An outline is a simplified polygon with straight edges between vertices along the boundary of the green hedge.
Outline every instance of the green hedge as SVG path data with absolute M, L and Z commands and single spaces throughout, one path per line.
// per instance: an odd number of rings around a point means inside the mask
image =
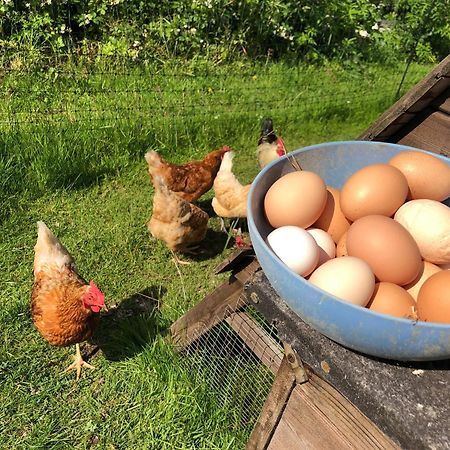
M 395 60 L 411 53 L 420 61 L 435 61 L 444 57 L 450 50 L 450 0 L 255 0 L 40 0 L 0 0 L 0 52 L 10 60 L 20 52 L 30 56 L 67 54 L 104 55 L 125 56 L 136 60 L 149 59 L 164 61 L 172 57 L 191 57 L 202 55 L 220 61 L 243 55 L 254 57 L 292 58 L 310 61 L 319 61 L 323 59 L 385 61 Z

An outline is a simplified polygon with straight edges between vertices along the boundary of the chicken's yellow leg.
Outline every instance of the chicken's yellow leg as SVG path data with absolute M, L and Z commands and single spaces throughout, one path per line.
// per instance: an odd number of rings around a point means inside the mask
M 73 369 L 76 369 L 77 377 L 76 375 L 76 380 L 79 380 L 81 372 L 81 368 L 83 367 L 91 369 L 95 369 L 95 367 L 87 363 L 82 359 L 79 345 L 77 342 L 76 347 L 76 354 L 74 357 L 75 362 L 71 364 L 65 371 L 66 372 Z

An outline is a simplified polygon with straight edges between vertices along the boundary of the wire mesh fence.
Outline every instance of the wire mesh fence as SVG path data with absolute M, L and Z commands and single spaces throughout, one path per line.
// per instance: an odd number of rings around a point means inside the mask
M 217 402 L 218 407 L 226 411 L 229 416 L 229 426 L 237 428 L 249 436 L 261 411 L 283 357 L 283 351 L 274 326 L 270 324 L 251 306 L 239 299 L 236 304 L 228 307 L 220 317 L 216 317 L 218 324 L 205 333 L 197 333 L 193 335 L 190 343 L 183 350 L 180 355 L 181 364 L 200 383 L 205 383 L 210 389 L 209 393 L 211 400 Z

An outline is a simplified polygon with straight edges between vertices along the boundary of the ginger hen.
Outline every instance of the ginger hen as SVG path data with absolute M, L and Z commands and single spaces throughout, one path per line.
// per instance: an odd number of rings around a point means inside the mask
M 153 199 L 153 212 L 147 226 L 152 236 L 163 241 L 172 252 L 176 261 L 182 263 L 186 263 L 178 258 L 174 252 L 184 252 L 189 251 L 189 247 L 200 242 L 205 238 L 207 230 L 207 225 L 209 218 L 208 214 L 195 205 L 187 201 L 170 190 L 166 185 L 162 176 L 156 175 L 153 180 L 155 189 L 155 193 Z
M 212 201 L 212 206 L 216 214 L 222 218 L 247 218 L 247 199 L 251 184 L 242 185 L 232 171 L 234 153 L 231 151 L 224 155 L 220 168 L 213 185 L 215 195 Z
M 211 189 L 214 179 L 218 172 L 223 155 L 229 151 L 229 147 L 224 145 L 221 149 L 208 153 L 202 161 L 192 161 L 182 165 L 177 165 L 164 161 L 158 153 L 154 151 L 150 151 L 146 153 L 145 158 L 148 164 L 149 174 L 153 182 L 156 175 L 162 177 L 168 189 L 187 201 L 192 203 L 199 199 L 202 195 Z
M 232 171 L 234 153 L 231 151 L 224 155 L 220 168 L 213 185 L 215 195 L 212 201 L 212 206 L 215 212 L 221 221 L 221 229 L 226 232 L 223 218 L 237 219 L 231 226 L 231 231 L 237 233 L 236 240 L 237 247 L 248 245 L 241 239 L 241 229 L 233 230 L 233 226 L 236 226 L 240 219 L 245 219 L 247 216 L 247 199 L 251 184 L 242 185 Z
M 262 124 L 261 131 L 256 153 L 259 165 L 261 169 L 274 160 L 286 154 L 286 150 L 282 138 L 277 136 L 274 131 L 272 118 L 265 118 Z
M 43 222 L 39 221 L 37 242 L 35 246 L 34 271 L 34 283 L 31 301 L 31 312 L 34 323 L 42 337 L 53 346 L 67 346 L 75 344 L 76 348 L 75 362 L 69 366 L 66 370 L 76 369 L 78 381 L 82 367 L 95 368 L 82 360 L 79 344 L 89 338 L 92 334 L 99 321 L 99 313 L 102 307 L 105 306 L 103 294 L 92 281 L 88 284 L 78 273 L 73 258 L 66 249 Z

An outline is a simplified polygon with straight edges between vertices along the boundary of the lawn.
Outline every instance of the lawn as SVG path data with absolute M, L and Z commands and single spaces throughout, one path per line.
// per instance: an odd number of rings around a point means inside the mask
M 309 144 L 357 137 L 393 100 L 404 67 L 321 68 L 280 64 L 249 66 L 239 64 L 205 70 L 109 66 L 96 67 L 70 66 L 30 73 L 22 68 L 1 73 L 0 101 L 0 220 L 3 226 L 0 247 L 0 448 L 22 449 L 55 448 L 242 449 L 251 427 L 243 427 L 231 405 L 223 407 L 215 401 L 211 388 L 182 365 L 167 340 L 167 326 L 227 277 L 214 275 L 213 270 L 232 250 L 209 206 L 211 191 L 200 204 L 211 214 L 210 227 L 201 257 L 177 269 L 166 246 L 150 237 L 146 225 L 151 213 L 152 192 L 143 155 L 151 147 L 175 162 L 202 157 L 205 153 L 226 143 L 236 150 L 235 170 L 242 182 L 250 182 L 258 171 L 254 156 L 261 118 L 271 115 L 289 150 Z M 84 347 L 97 369 L 83 372 L 80 382 L 75 382 L 75 374 L 62 373 L 75 349 L 50 347 L 39 335 L 30 319 L 29 302 L 32 283 L 32 266 L 37 220 L 44 220 L 73 254 L 82 275 L 95 281 L 105 293 L 107 305 L 118 305 L 104 318 L 93 341 Z M 417 82 L 430 68 L 425 66 L 413 66 L 402 90 Z

